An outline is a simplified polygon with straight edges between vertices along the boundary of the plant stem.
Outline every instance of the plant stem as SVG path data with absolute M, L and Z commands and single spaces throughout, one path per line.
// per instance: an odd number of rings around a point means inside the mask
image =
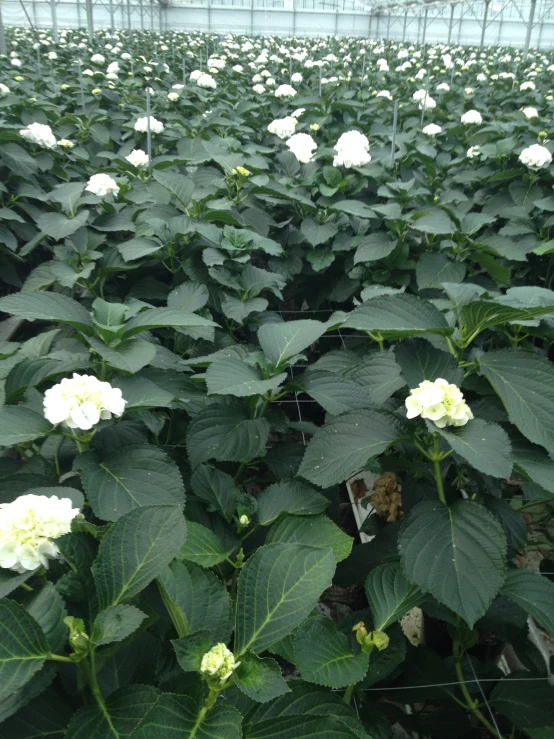
M 498 739 L 503 739 L 497 730 L 493 725 L 482 713 L 477 706 L 477 702 L 472 699 L 465 682 L 460 660 L 463 655 L 463 651 L 460 647 L 459 643 L 455 641 L 453 645 L 454 667 L 467 708 L 477 719 L 492 735 Z
M 54 654 L 49 654 L 47 658 L 49 660 L 68 663 L 72 664 L 76 664 L 75 661 L 66 656 Z
M 110 717 L 96 678 L 95 653 L 93 648 L 90 653 L 90 661 L 86 659 L 83 663 L 83 666 L 91 692 L 107 722 L 113 735 L 117 736 L 117 733 Z
M 204 706 L 200 710 L 195 723 L 189 735 L 188 739 L 193 739 L 196 737 L 198 729 L 199 729 L 205 717 L 208 712 L 214 705 L 216 701 L 220 691 L 210 688 L 210 691 L 205 701 Z
M 346 689 L 344 696 L 344 702 L 348 705 L 350 705 L 355 685 L 356 684 L 350 684 Z
M 239 483 L 245 470 L 247 466 L 247 462 L 242 461 L 240 465 L 234 478 L 235 482 Z
M 440 459 L 439 438 L 438 434 L 434 434 L 434 448 L 433 461 L 435 477 L 439 499 L 445 505 L 447 505 L 444 489 L 440 465 Z

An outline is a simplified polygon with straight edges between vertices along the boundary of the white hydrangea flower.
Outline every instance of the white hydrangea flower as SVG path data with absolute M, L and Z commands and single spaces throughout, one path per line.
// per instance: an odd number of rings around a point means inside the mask
M 91 58 L 91 62 L 96 64 L 100 64 L 104 63 L 105 59 L 104 55 L 98 54 L 94 54 Z
M 288 116 L 281 119 L 276 119 L 267 126 L 269 132 L 276 135 L 282 139 L 290 138 L 294 134 L 297 123 L 296 117 Z
M 17 58 L 13 58 L 12 60 L 11 58 L 11 65 L 15 67 L 19 67 L 22 66 L 22 62 L 18 59 Z
M 450 91 L 450 86 L 446 83 L 444 82 L 437 85 L 437 91 L 443 91 L 447 92 Z
M 164 124 L 151 115 L 150 117 L 150 128 L 151 132 L 156 134 L 164 132 Z M 148 124 L 148 117 L 144 117 L 137 120 L 134 125 L 134 130 L 138 132 L 147 132 Z
M 262 94 L 264 93 L 266 88 L 263 84 L 258 83 L 252 87 L 252 90 L 257 94 Z
M 239 522 L 241 526 L 245 526 L 249 525 L 250 521 L 249 517 L 246 515 L 244 514 L 240 516 Z
M 179 100 L 180 97 L 178 93 L 174 92 L 169 92 L 167 95 L 167 99 L 171 102 L 175 102 Z
M 346 168 L 361 167 L 367 164 L 371 161 L 371 157 L 369 153 L 369 140 L 365 135 L 357 131 L 353 130 L 345 133 L 341 135 L 334 148 L 337 153 L 333 161 L 333 166 L 337 167 L 342 166 Z
M 26 128 L 19 131 L 20 135 L 27 140 L 40 146 L 51 149 L 56 146 L 57 142 L 50 126 L 36 122 L 27 126 Z
M 45 418 L 53 424 L 65 423 L 69 428 L 85 430 L 89 430 L 101 420 L 110 420 L 113 414 L 118 417 L 123 414 L 126 402 L 122 397 L 122 391 L 118 388 L 114 388 L 107 382 L 103 382 L 92 376 L 74 373 L 72 378 L 65 378 L 59 383 L 46 391 L 44 396 L 43 409 Z
M 532 169 L 538 169 L 550 165 L 552 162 L 552 155 L 547 148 L 538 144 L 533 144 L 522 151 L 519 157 L 519 161 L 523 164 Z
M 71 499 L 27 494 L 19 497 L 11 503 L 0 504 L 0 567 L 22 573 L 35 570 L 41 566 L 48 568 L 48 560 L 58 557 L 59 549 L 52 540 L 71 532 L 71 522 L 79 513 L 79 508 L 73 508 Z
M 225 67 L 226 63 L 224 59 L 213 58 L 209 58 L 207 63 L 208 67 L 211 67 L 217 69 L 222 69 Z
M 110 194 L 117 196 L 120 188 L 114 179 L 107 174 L 103 173 L 99 173 L 91 176 L 85 188 L 85 189 L 100 197 L 104 197 Z
M 235 669 L 240 665 L 240 662 L 236 662 L 233 653 L 228 649 L 224 643 L 218 643 L 208 652 L 203 655 L 200 668 L 201 673 L 218 679 L 220 683 L 224 683 L 232 674 Z
M 405 402 L 407 413 L 407 418 L 411 419 L 420 416 L 431 421 L 440 428 L 450 425 L 455 426 L 462 426 L 475 417 L 464 399 L 463 393 L 456 385 L 448 383 L 444 378 L 438 378 L 433 382 L 426 380 L 420 383 L 418 387 L 411 390 L 409 395 Z
M 301 73 L 297 72 L 292 74 L 291 78 L 291 82 L 295 84 L 299 84 L 303 82 L 303 77 Z
M 298 119 L 305 111 L 307 109 L 303 108 L 297 108 L 291 115 L 291 117 Z
M 47 57 L 50 60 L 56 60 L 58 57 L 57 53 L 54 51 L 50 51 L 52 52 L 48 52 Z
M 189 78 L 192 81 L 197 81 L 200 76 L 202 75 L 202 71 L 197 69 L 198 70 L 194 70 L 190 73 Z
M 477 110 L 472 109 L 464 113 L 461 117 L 461 122 L 465 125 L 470 125 L 481 124 L 483 120 L 481 115 Z
M 10 88 L 4 84 L 2 83 L 0 83 L 0 95 L 4 96 L 10 93 Z
M 522 113 L 524 114 L 527 119 L 531 119 L 539 117 L 539 115 L 538 110 L 534 107 L 526 107 L 522 109 Z
M 275 92 L 275 97 L 279 98 L 288 97 L 292 98 L 297 94 L 296 90 L 292 86 L 285 84 L 278 86 Z
M 388 100 L 392 100 L 393 98 L 389 90 L 380 90 L 376 95 L 376 97 L 384 97 L 388 99 Z
M 442 131 L 442 127 L 436 124 L 432 123 L 426 126 L 422 129 L 422 133 L 423 133 L 429 136 L 434 136 L 440 134 Z
M 480 147 L 477 145 L 478 146 L 473 146 L 468 149 L 467 152 L 467 158 L 471 159 L 480 157 L 481 153 Z
M 216 89 L 217 84 L 214 78 L 210 74 L 204 73 L 196 80 L 197 86 L 204 88 Z
M 107 73 L 110 74 L 116 74 L 118 73 L 120 69 L 119 64 L 117 61 L 113 61 L 108 65 L 107 69 Z
M 238 73 L 241 73 L 243 70 L 243 66 L 239 64 L 232 66 L 232 70 Z
M 129 155 L 125 157 L 126 161 L 138 168 L 144 167 L 148 166 L 148 154 L 141 149 L 134 149 Z
M 307 163 L 311 161 L 313 157 L 313 152 L 317 149 L 317 145 L 313 138 L 309 134 L 301 133 L 297 133 L 286 141 L 286 145 L 295 156 L 300 163 Z
M 520 91 L 535 90 L 536 88 L 535 84 L 531 81 L 524 81 L 520 86 Z

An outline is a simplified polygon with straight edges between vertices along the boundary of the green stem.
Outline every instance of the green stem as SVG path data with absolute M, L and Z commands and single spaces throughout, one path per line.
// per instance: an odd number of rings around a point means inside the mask
M 440 501 L 445 505 L 447 505 L 444 489 L 440 465 L 440 457 L 441 459 L 439 444 L 439 438 L 438 434 L 434 434 L 434 450 L 433 459 L 434 471 L 438 494 Z
M 348 705 L 350 705 L 355 685 L 356 684 L 350 684 L 346 689 L 344 696 L 344 702 Z
M 191 730 L 189 734 L 188 739 L 193 739 L 197 736 L 197 732 L 201 725 L 205 717 L 208 712 L 214 705 L 216 701 L 220 691 L 210 688 L 210 691 L 205 701 L 204 706 L 200 710 L 195 723 Z
M 466 707 L 487 730 L 496 738 L 503 739 L 496 729 L 481 712 L 477 706 L 477 702 L 473 700 L 465 683 L 460 661 L 460 652 L 459 645 L 454 641 L 454 664 L 456 673 L 464 699 L 466 703 Z
M 54 654 L 50 653 L 47 657 L 47 659 L 54 661 L 75 664 L 75 661 L 66 656 Z
M 87 659 L 83 662 L 83 666 L 91 692 L 100 710 L 106 719 L 111 732 L 116 736 L 118 735 L 113 724 L 98 684 L 96 677 L 95 655 L 94 648 L 90 651 L 90 663 Z
M 239 483 L 245 470 L 247 466 L 247 462 L 242 461 L 240 465 L 234 478 L 235 482 Z
M 25 583 L 21 583 L 20 587 L 29 592 L 33 592 L 33 588 L 32 587 Z

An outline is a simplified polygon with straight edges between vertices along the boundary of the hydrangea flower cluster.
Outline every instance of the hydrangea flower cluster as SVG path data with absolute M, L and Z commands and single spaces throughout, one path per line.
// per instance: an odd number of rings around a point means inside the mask
M 317 145 L 313 138 L 309 134 L 301 133 L 297 133 L 286 141 L 286 145 L 295 156 L 300 163 L 307 163 L 311 161 L 313 157 L 313 152 L 317 149 Z
M 164 129 L 164 124 L 151 115 L 150 118 L 150 131 L 155 134 L 162 133 Z M 148 126 L 148 117 L 144 117 L 137 120 L 134 125 L 134 130 L 138 132 L 147 132 Z
M 455 384 L 451 384 L 441 377 L 432 382 L 427 380 L 420 383 L 418 387 L 411 390 L 409 395 L 405 402 L 408 419 L 420 416 L 431 421 L 440 428 L 448 426 L 462 426 L 475 417 L 467 404 L 461 391 Z
M 56 139 L 50 126 L 36 122 L 28 125 L 26 128 L 19 131 L 20 135 L 27 140 L 40 146 L 50 149 L 55 147 L 57 143 Z
M 280 139 L 285 139 L 289 138 L 294 134 L 296 126 L 298 122 L 297 119 L 291 116 L 280 119 L 276 119 L 269 124 L 267 128 L 270 133 L 277 135 Z
M 523 164 L 532 169 L 537 169 L 549 166 L 552 162 L 552 155 L 546 147 L 539 144 L 533 144 L 522 151 L 519 157 L 519 161 Z
M 119 192 L 119 186 L 114 179 L 107 174 L 103 173 L 97 173 L 99 174 L 92 175 L 89 180 L 85 189 L 86 190 L 100 197 L 104 197 L 107 195 L 112 194 L 116 197 Z
M 0 567 L 22 573 L 35 570 L 41 566 L 48 568 L 48 560 L 59 557 L 59 550 L 53 540 L 70 532 L 72 520 L 79 514 L 79 508 L 73 508 L 73 502 L 68 498 L 49 497 L 31 494 L 19 496 L 13 503 L 0 504 Z
M 337 167 L 342 166 L 346 168 L 361 167 L 367 164 L 371 161 L 371 157 L 369 153 L 369 140 L 365 135 L 357 131 L 353 130 L 345 133 L 341 135 L 334 148 L 337 153 L 333 161 L 333 166 Z
M 64 378 L 60 383 L 45 391 L 43 409 L 45 418 L 53 424 L 65 423 L 69 428 L 85 430 L 89 430 L 101 420 L 110 420 L 113 414 L 118 417 L 123 414 L 126 402 L 123 398 L 121 390 L 113 387 L 107 382 L 103 382 L 92 376 L 74 373 L 72 378 Z
M 228 649 L 224 643 L 218 643 L 208 652 L 203 655 L 200 668 L 201 673 L 210 677 L 215 678 L 222 684 L 231 676 L 233 672 L 240 664 L 240 662 L 236 662 L 233 653 Z

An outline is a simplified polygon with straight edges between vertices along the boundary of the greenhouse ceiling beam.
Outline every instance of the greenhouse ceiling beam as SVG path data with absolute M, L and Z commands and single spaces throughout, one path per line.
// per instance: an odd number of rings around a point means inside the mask
M 372 12 L 381 12 L 391 10 L 406 10 L 410 8 L 414 9 L 427 8 L 434 6 L 439 6 L 444 7 L 462 4 L 465 0 L 407 0 L 407 2 L 403 2 L 400 0 L 391 0 L 390 2 L 386 2 L 373 5 L 371 8 Z

